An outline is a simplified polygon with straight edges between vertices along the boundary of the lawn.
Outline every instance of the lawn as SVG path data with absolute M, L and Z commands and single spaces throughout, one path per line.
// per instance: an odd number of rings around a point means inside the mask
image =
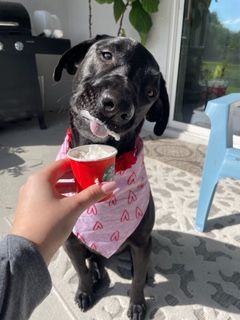
M 229 85 L 227 91 L 227 93 L 240 92 L 240 64 L 232 64 L 228 63 L 225 70 L 223 79 L 229 81 Z M 203 61 L 202 71 L 203 70 L 207 70 L 208 76 L 209 77 L 208 80 L 210 80 L 212 79 L 212 75 L 215 69 L 218 64 L 221 64 L 221 61 Z

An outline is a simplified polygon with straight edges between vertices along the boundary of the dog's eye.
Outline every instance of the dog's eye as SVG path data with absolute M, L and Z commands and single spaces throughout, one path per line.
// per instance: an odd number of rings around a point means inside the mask
M 156 91 L 152 89 L 148 89 L 147 92 L 148 97 L 152 98 L 155 97 L 156 93 Z
M 106 60 L 111 60 L 112 58 L 112 54 L 108 51 L 102 51 L 101 53 L 103 58 Z

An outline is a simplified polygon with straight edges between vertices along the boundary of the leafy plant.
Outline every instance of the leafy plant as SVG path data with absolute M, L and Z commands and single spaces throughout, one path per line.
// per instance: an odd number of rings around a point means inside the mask
M 217 64 L 213 72 L 213 79 L 223 79 L 224 77 L 225 71 L 227 67 L 228 64 L 227 59 L 224 59 L 221 63 Z
M 148 34 L 152 26 L 152 21 L 151 14 L 157 12 L 159 4 L 159 0 L 94 0 L 100 4 L 113 4 L 113 12 L 116 23 L 119 23 L 118 35 L 125 36 L 126 32 L 123 26 L 123 21 L 125 13 L 129 8 L 129 20 L 131 24 L 136 30 L 139 33 L 142 43 L 145 44 L 147 39 Z

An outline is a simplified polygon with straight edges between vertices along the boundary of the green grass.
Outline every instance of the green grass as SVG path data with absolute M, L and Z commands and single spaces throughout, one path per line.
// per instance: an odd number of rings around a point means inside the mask
M 229 63 L 226 68 L 225 70 L 223 79 L 229 81 L 229 86 L 227 90 L 227 93 L 236 92 L 240 92 L 240 64 L 231 64 Z M 209 72 L 209 80 L 211 79 L 211 75 L 218 64 L 221 64 L 221 61 L 203 61 L 202 70 L 206 70 L 206 68 Z
M 239 87 L 229 86 L 228 87 L 226 92 L 227 94 L 232 93 L 239 93 L 240 91 L 239 92 L 240 88 Z

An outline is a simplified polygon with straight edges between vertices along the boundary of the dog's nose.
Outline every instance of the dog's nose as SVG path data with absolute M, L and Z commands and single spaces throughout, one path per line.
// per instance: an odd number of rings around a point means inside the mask
M 112 99 L 108 97 L 106 97 L 102 99 L 102 103 L 103 111 L 106 113 L 111 113 L 115 111 L 115 101 Z
M 118 122 L 122 124 L 127 123 L 133 116 L 134 111 L 133 110 L 133 106 L 130 102 L 123 98 L 119 98 L 109 94 L 106 94 L 102 97 L 101 102 L 101 113 L 102 113 L 104 117 L 110 118 L 116 122 Z

